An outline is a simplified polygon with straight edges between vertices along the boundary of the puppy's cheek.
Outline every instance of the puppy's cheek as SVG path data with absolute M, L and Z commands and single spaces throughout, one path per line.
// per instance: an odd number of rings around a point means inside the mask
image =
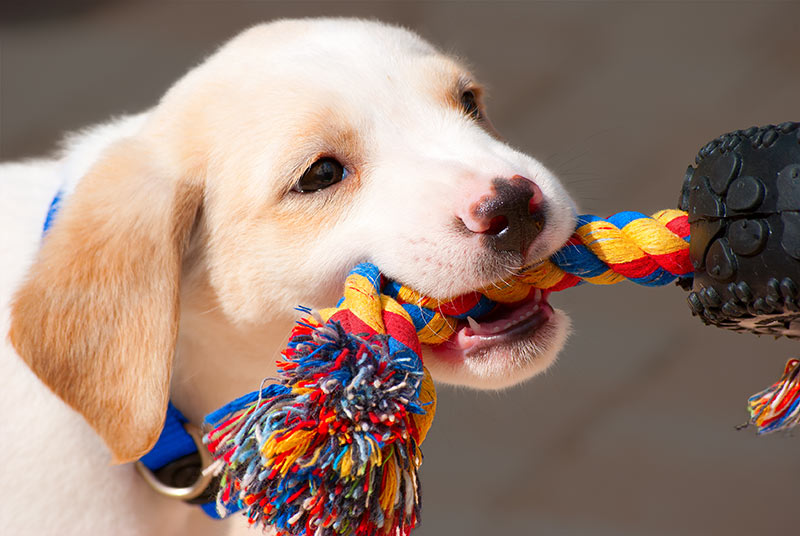
M 520 383 L 547 370 L 556 360 L 570 333 L 570 318 L 562 311 L 555 308 L 552 323 L 537 333 L 536 341 L 530 340 L 521 341 L 510 347 L 494 347 L 462 360 L 443 359 L 436 356 L 429 348 L 423 348 L 423 361 L 437 383 L 459 385 L 484 390 L 493 390 L 506 388 Z

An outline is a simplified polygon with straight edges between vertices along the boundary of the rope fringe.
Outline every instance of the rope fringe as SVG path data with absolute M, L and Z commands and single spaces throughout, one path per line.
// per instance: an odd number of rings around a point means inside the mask
M 800 359 L 790 359 L 786 364 L 781 379 L 768 388 L 752 396 L 748 401 L 748 407 L 750 414 L 750 423 L 755 425 L 759 435 L 789 429 L 797 425 L 800 420 Z

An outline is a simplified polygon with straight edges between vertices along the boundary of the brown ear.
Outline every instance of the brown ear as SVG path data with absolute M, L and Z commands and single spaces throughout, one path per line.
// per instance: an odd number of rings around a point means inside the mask
M 10 338 L 17 351 L 44 383 L 85 418 L 110 447 L 115 464 L 135 460 L 150 450 L 161 432 L 168 400 L 172 361 L 178 326 L 179 282 L 183 253 L 202 200 L 202 184 L 190 177 L 175 177 L 158 165 L 158 157 L 143 142 L 131 139 L 116 143 L 86 175 L 60 211 L 52 228 L 48 231 L 36 261 L 12 303 Z

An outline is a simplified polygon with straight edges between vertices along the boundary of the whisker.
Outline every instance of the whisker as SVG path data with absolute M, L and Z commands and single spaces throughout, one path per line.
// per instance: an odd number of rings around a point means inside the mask
M 219 304 L 206 310 L 198 313 L 200 315 L 205 315 L 210 313 L 221 308 Z

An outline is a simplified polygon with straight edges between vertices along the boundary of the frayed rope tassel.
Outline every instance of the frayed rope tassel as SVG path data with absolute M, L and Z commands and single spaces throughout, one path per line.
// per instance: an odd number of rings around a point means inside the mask
M 226 504 L 237 500 L 246 510 L 251 523 L 274 527 L 280 535 L 333 536 L 408 535 L 418 522 L 420 505 L 418 472 L 422 459 L 420 448 L 435 413 L 435 393 L 431 377 L 422 364 L 419 344 L 413 324 L 400 305 L 379 292 L 382 278 L 374 266 L 364 264 L 356 268 L 347 279 L 345 297 L 338 307 L 311 314 L 295 326 L 280 364 L 281 381 L 238 400 L 208 416 L 205 422 L 215 427 L 204 439 L 215 459 L 222 460 L 221 490 L 217 498 L 219 515 L 225 515 Z
M 800 420 L 800 359 L 791 359 L 786 363 L 782 378 L 770 387 L 752 396 L 748 401 L 748 407 L 750 414 L 750 423 L 755 426 L 758 434 L 763 434 L 783 430 L 787 430 L 797 425 Z

